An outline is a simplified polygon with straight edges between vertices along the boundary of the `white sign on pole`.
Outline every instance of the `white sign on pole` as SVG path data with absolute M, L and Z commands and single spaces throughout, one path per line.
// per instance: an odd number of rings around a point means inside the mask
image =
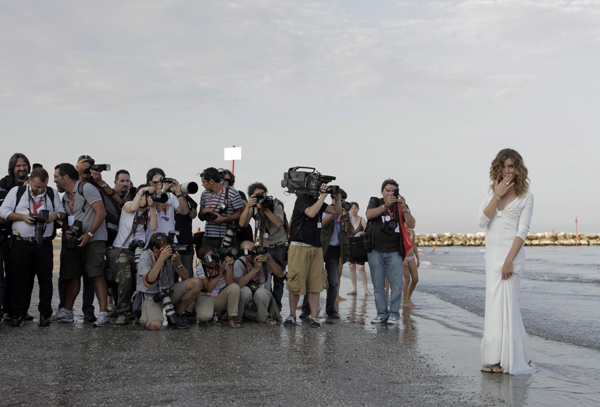
M 242 158 L 242 148 L 240 147 L 234 147 L 232 148 L 224 148 L 224 160 L 228 161 L 233 160 L 241 160 Z

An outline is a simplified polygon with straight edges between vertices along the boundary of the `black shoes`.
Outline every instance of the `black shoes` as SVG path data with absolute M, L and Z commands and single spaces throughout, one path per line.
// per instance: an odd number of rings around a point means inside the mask
M 93 312 L 94 311 L 90 312 L 89 312 L 84 315 L 84 322 L 90 322 L 92 323 L 97 321 L 97 319 Z
M 46 327 L 50 326 L 50 317 L 46 318 L 42 315 L 40 315 L 39 326 L 42 327 Z
M 25 320 L 23 317 L 19 317 L 17 318 L 13 318 L 11 321 L 11 326 L 14 327 L 22 327 L 24 324 Z

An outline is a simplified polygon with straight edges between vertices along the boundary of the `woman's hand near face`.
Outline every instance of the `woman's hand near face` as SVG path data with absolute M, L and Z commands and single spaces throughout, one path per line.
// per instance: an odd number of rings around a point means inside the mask
M 494 192 L 500 196 L 504 196 L 514 185 L 514 176 L 513 174 L 509 174 L 508 176 L 501 180 L 499 179 L 497 180 L 494 188 Z

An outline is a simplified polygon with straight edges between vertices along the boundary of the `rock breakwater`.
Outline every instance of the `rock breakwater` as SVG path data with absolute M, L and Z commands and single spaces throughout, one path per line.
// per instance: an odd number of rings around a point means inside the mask
M 600 234 L 580 234 L 577 236 L 573 233 L 567 233 L 563 232 L 559 233 L 550 232 L 548 233 L 529 233 L 525 242 L 525 246 L 572 246 L 579 245 L 583 246 L 596 245 L 600 245 Z M 465 234 L 443 233 L 436 234 L 416 235 L 417 246 L 485 246 L 485 233 L 481 232 L 474 234 Z

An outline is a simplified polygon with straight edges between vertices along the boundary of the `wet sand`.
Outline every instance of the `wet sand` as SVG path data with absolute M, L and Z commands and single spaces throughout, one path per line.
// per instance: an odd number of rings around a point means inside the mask
M 344 276 L 340 293 L 349 300 L 338 303 L 342 319 L 336 322 L 323 319 L 323 327 L 317 330 L 304 325 L 291 328 L 244 323 L 242 329 L 235 330 L 216 324 L 179 331 L 166 329 L 151 334 L 138 326 L 110 326 L 95 329 L 82 321 L 80 296 L 75 306 L 76 324 L 56 325 L 43 329 L 31 322 L 20 328 L 0 327 L 0 363 L 4 377 L 0 384 L 3 405 L 77 406 L 82 405 L 217 405 L 440 406 L 510 406 L 597 405 L 597 370 L 583 348 L 565 346 L 532 336 L 531 340 L 538 373 L 524 376 L 488 375 L 479 372 L 479 348 L 483 319 L 432 295 L 416 292 L 412 300 L 420 306 L 414 310 L 402 310 L 402 322 L 397 326 L 370 325 L 375 313 L 373 297 L 364 298 L 360 287 L 358 298 L 344 295 L 350 288 L 350 282 Z M 556 376 L 553 364 L 572 366 L 570 377 Z M 29 312 L 37 318 L 37 289 Z M 54 308 L 58 305 L 56 267 Z M 282 316 L 289 314 L 286 294 Z

